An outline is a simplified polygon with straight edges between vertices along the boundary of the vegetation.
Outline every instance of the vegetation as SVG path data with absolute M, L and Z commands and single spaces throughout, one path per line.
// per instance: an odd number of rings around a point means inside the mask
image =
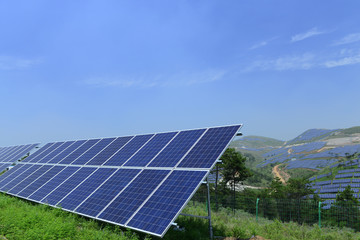
M 124 230 L 117 226 L 83 218 L 78 215 L 69 213 L 62 210 L 39 204 L 34 204 L 29 202 L 0 193 L 0 235 L 6 237 L 6 239 L 121 239 L 128 239 L 135 240 L 140 238 L 141 236 L 130 231 Z
M 108 239 L 121 239 L 125 240 L 146 239 L 161 239 L 126 230 L 116 226 L 92 220 L 54 208 L 29 202 L 13 197 L 4 194 L 0 194 L 0 235 L 7 239 Z M 283 223 L 278 220 L 274 221 L 259 217 L 257 221 L 255 216 L 242 210 L 237 210 L 233 213 L 231 209 L 225 208 L 221 208 L 216 212 L 212 212 L 212 222 L 215 236 L 231 236 L 239 238 L 249 238 L 253 235 L 259 235 L 268 239 L 276 239 L 280 240 L 291 239 L 305 239 L 309 240 L 328 239 L 360 239 L 360 233 L 356 233 L 352 230 L 347 228 L 324 228 L 320 229 L 317 224 L 310 226 L 301 224 L 300 225 L 293 222 Z M 184 239 L 208 239 L 208 222 L 203 219 L 181 216 L 176 221 L 180 227 L 180 230 L 170 229 L 164 237 L 165 240 Z M 207 215 L 205 203 L 192 202 L 185 208 L 184 212 L 203 216 Z
M 253 175 L 252 174 L 249 169 L 248 170 L 245 166 L 245 162 L 247 158 L 232 148 L 228 148 L 222 156 L 221 158 L 223 162 L 222 167 L 221 173 L 223 177 L 222 183 L 224 187 L 225 188 L 228 183 L 230 183 L 233 189 L 234 204 L 236 202 L 235 198 L 236 194 L 236 189 L 235 187 L 238 182 L 243 181 L 249 177 Z

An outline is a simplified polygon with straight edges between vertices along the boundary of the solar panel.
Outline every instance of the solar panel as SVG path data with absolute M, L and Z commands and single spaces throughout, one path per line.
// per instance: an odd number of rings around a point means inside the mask
M 23 145 L 8 147 L 0 147 L 0 172 L 2 172 L 7 169 L 17 161 L 26 156 L 27 152 L 28 153 L 38 145 L 39 144 L 26 144 L 28 145 Z
M 174 171 L 144 205 L 132 218 L 127 225 L 137 229 L 155 233 L 160 235 L 169 227 L 168 223 L 174 220 L 177 213 L 183 206 L 186 201 L 192 194 L 206 174 L 206 171 Z M 155 212 L 157 214 L 150 214 Z
M 143 135 L 120 137 L 48 143 L 16 166 L 11 170 L 0 176 L 0 191 L 33 201 L 61 208 L 68 211 L 158 236 L 163 236 L 190 199 L 242 125 L 229 126 Z M 0 154 L 9 154 L 11 149 L 0 149 Z M 17 147 L 12 151 L 19 151 L 24 148 Z
M 74 211 L 83 215 L 88 216 L 97 216 L 104 207 L 109 204 L 111 200 L 123 190 L 137 175 L 141 171 L 138 169 L 118 169 L 116 173 L 111 176 L 97 189 L 82 202 Z

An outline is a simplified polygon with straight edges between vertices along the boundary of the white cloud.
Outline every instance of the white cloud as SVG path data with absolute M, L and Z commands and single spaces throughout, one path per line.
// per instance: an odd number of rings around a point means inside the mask
M 332 68 L 341 66 L 350 65 L 359 64 L 360 62 L 360 53 L 359 55 L 351 56 L 338 59 L 334 60 L 326 61 L 324 64 L 325 67 L 328 68 Z
M 360 33 L 352 33 L 354 34 L 350 34 L 335 42 L 333 45 L 341 45 L 348 44 L 356 42 L 359 42 L 360 40 Z
M 265 71 L 266 70 L 282 71 L 289 70 L 305 70 L 309 69 L 313 67 L 317 64 L 316 62 L 315 55 L 311 53 L 306 53 L 301 55 L 287 56 L 279 57 L 275 59 L 269 60 L 264 60 L 256 61 L 251 65 L 244 70 L 246 72 L 257 70 Z
M 343 66 L 350 65 L 360 64 L 360 49 L 340 49 L 335 52 L 326 54 L 328 55 L 321 54 L 307 53 L 298 55 L 286 56 L 281 56 L 277 58 L 268 60 L 259 60 L 255 61 L 250 65 L 243 70 L 243 72 L 264 71 L 276 71 L 299 70 L 307 70 L 315 68 L 330 68 L 339 67 Z
M 256 43 L 248 49 L 251 50 L 257 49 L 263 47 L 267 45 L 272 41 L 278 38 L 276 37 L 266 40 Z
M 86 79 L 83 83 L 90 86 L 101 87 L 112 87 L 127 88 L 136 87 L 140 88 L 163 87 L 178 87 L 189 86 L 208 83 L 218 81 L 222 79 L 227 72 L 223 70 L 204 70 L 206 71 L 192 72 L 184 72 L 171 75 L 161 75 L 150 77 L 136 77 L 132 78 L 126 77 L 111 78 L 103 77 L 98 77 Z
M 28 59 L 16 57 L 8 56 L 1 56 L 0 54 L 0 70 L 19 70 L 26 69 L 32 67 L 32 66 L 40 63 L 42 61 L 39 59 Z
M 291 42 L 294 42 L 301 41 L 314 36 L 319 35 L 326 33 L 327 32 L 322 31 L 318 31 L 317 28 L 313 28 L 308 31 L 307 32 L 298 34 L 291 37 Z

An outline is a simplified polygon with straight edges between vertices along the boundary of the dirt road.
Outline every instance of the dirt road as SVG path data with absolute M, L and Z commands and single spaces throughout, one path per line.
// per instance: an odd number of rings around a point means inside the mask
M 289 175 L 286 173 L 280 170 L 279 167 L 282 165 L 280 164 L 281 165 L 277 165 L 273 168 L 272 172 L 274 176 L 280 178 L 280 181 L 285 184 L 287 179 L 289 178 Z

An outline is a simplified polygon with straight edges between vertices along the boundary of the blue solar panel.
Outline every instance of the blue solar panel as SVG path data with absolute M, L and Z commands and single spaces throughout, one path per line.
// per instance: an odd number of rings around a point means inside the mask
M 65 157 L 64 159 L 59 162 L 59 164 L 69 164 L 72 162 L 89 149 L 99 141 L 99 139 L 91 139 L 93 140 L 89 140 L 84 143 L 70 154 Z
M 35 148 L 38 144 L 30 144 L 26 145 L 18 151 L 17 151 L 15 155 L 11 156 L 12 159 L 17 160 L 23 157 L 30 151 Z
M 101 165 L 113 155 L 127 143 L 132 137 L 122 137 L 118 138 L 109 145 L 104 149 L 90 161 L 85 165 Z
M 118 152 L 114 155 L 107 161 L 103 165 L 110 166 L 122 166 L 135 152 L 139 150 L 139 148 L 143 146 L 153 135 L 153 134 L 149 135 L 143 135 L 137 136 L 132 139 Z
M 21 168 L 22 168 L 26 165 L 17 165 L 12 168 L 12 171 L 8 171 L 4 173 L 1 175 L 0 176 L 0 189 L 2 185 L 7 184 L 3 181 L 7 181 L 7 178 L 11 179 L 12 177 L 10 176 L 16 176 L 19 172 L 20 174 Z
M 81 203 L 96 189 L 108 178 L 117 170 L 113 168 L 101 168 L 103 169 L 99 169 L 95 172 L 72 192 L 59 202 L 57 205 L 59 205 L 64 209 L 70 210 L 72 211 L 73 210 Z
M 12 188 L 8 191 L 11 194 L 16 194 L 20 191 L 27 187 L 30 184 L 36 179 L 51 168 L 51 166 L 47 165 L 43 165 L 45 166 L 38 166 L 41 167 L 31 173 L 29 176 L 24 179 L 18 184 Z
M 73 141 L 70 141 L 66 142 L 60 145 L 56 150 L 56 151 L 51 152 L 50 154 L 46 155 L 47 156 L 38 161 L 38 163 L 46 163 L 53 159 L 53 158 L 59 154 L 68 147 L 75 142 Z
M 42 186 L 47 182 L 54 176 L 65 168 L 64 166 L 53 166 L 49 171 L 45 173 L 36 180 L 29 185 L 17 194 L 20 196 L 26 198 L 29 196 Z
M 168 133 L 165 133 L 157 134 L 143 147 L 127 162 L 126 162 L 124 166 L 146 166 L 150 161 L 152 159 L 162 150 L 165 146 L 176 134 L 176 132 L 172 132 Z
M 14 178 L 13 178 L 5 184 L 2 182 L 0 190 L 3 191 L 8 192 L 11 188 L 15 186 L 23 180 L 23 179 L 27 177 L 39 168 L 42 166 L 38 165 L 29 165 L 28 169 L 27 169 L 20 174 L 19 174 Z
M 47 143 L 47 144 L 43 146 L 35 152 L 33 153 L 28 157 L 22 161 L 23 163 L 27 162 L 31 162 L 36 161 L 37 157 L 45 151 L 54 144 L 52 143 Z
M 85 140 L 81 140 L 73 143 L 63 151 L 51 159 L 48 163 L 58 163 L 64 159 L 70 154 L 73 152 L 83 144 L 87 141 Z
M 201 183 L 202 179 L 208 174 L 210 170 L 241 126 L 222 127 L 135 136 L 48 143 L 9 171 L 0 176 L 0 191 L 6 191 L 10 194 L 34 201 L 62 207 L 64 209 L 89 217 L 110 222 L 160 236 L 164 234 Z M 0 148 L 0 159 L 19 158 L 36 145 L 24 145 L 14 147 Z M 0 161 L 0 169 L 13 163 Z
M 9 158 L 10 159 L 13 159 L 14 155 L 16 155 L 16 153 L 20 151 L 24 146 L 13 146 L 15 147 L 10 147 L 5 153 L 1 154 L 0 155 L 0 161 L 3 162 L 7 162 Z
M 0 173 L 5 170 L 6 170 L 8 165 L 12 165 L 9 163 L 0 163 Z
M 20 148 L 20 146 L 14 146 L 12 147 L 2 148 L 3 150 L 0 154 L 0 161 L 2 162 L 6 162 L 8 157 L 10 156 Z
M 50 205 L 55 205 L 72 190 L 96 170 L 96 168 L 92 168 L 84 167 L 79 170 L 72 175 L 67 179 L 60 184 L 48 195 L 41 200 L 41 201 Z
M 117 194 L 121 192 L 126 185 L 141 171 L 137 169 L 120 169 L 107 180 L 77 208 L 74 211 L 81 214 L 89 216 L 97 216 L 100 212 Z
M 123 192 L 112 201 L 110 205 L 106 207 L 104 211 L 97 217 L 108 221 L 124 225 L 134 212 L 146 199 L 159 184 L 166 176 L 170 171 L 162 170 L 145 170 L 135 178 L 135 179 Z
M 114 138 L 104 138 L 106 139 L 102 139 L 98 142 L 91 148 L 88 150 L 73 162 L 70 164 L 79 165 L 83 165 L 93 158 L 95 156 L 107 146 L 116 139 Z
M 127 226 L 134 228 L 143 230 L 157 234 L 160 236 L 167 230 L 173 220 L 177 215 L 189 198 L 195 191 L 205 176 L 208 171 L 174 171 L 164 182 L 159 188 L 129 222 Z
M 189 168 L 211 168 L 214 164 L 216 159 L 218 159 L 226 147 L 232 139 L 238 130 L 239 130 L 240 126 L 232 126 L 228 127 L 210 128 L 185 158 L 185 159 L 181 161 L 178 167 Z
M 0 148 L 0 162 L 5 163 L 12 163 L 16 161 L 21 159 L 23 157 L 30 151 L 38 145 L 39 144 L 29 144 L 25 145 L 22 145 L 10 147 L 4 147 Z
M 31 163 L 36 163 L 40 161 L 49 154 L 54 151 L 64 143 L 65 142 L 56 142 L 54 143 L 48 148 L 44 151 L 39 154 L 35 159 L 32 159 Z
M 205 131 L 205 129 L 198 129 L 200 130 L 184 131 L 180 132 L 160 154 L 156 156 L 154 160 L 149 164 L 149 167 L 174 167 L 183 157 L 199 138 Z
M 78 167 L 67 167 L 64 169 L 52 178 L 49 181 L 28 197 L 30 200 L 39 201 L 41 200 L 58 186 L 75 172 L 80 168 Z

